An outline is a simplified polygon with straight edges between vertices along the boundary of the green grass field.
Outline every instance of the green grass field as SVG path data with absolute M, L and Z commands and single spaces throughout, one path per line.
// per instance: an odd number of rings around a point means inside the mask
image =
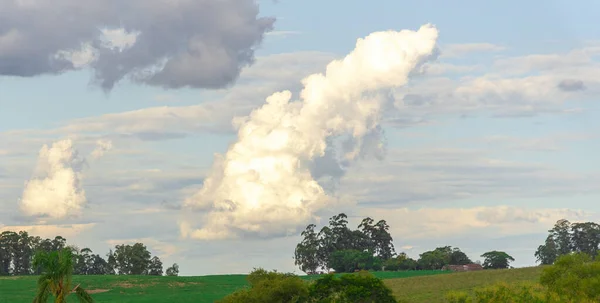
M 526 282 L 538 282 L 543 267 L 538 266 L 525 268 L 498 270 L 489 270 L 459 273 L 453 273 L 442 275 L 414 277 L 403 279 L 393 279 L 385 280 L 385 282 L 392 290 L 397 299 L 412 303 L 429 303 L 444 302 L 445 295 L 450 291 L 472 291 L 473 289 L 482 287 L 499 282 L 513 283 Z
M 217 275 L 215 276 L 183 277 L 122 276 L 74 276 L 73 281 L 74 285 L 81 283 L 81 286 L 93 292 L 92 296 L 98 302 L 142 303 L 157 302 L 178 302 L 211 303 L 247 285 L 246 275 Z M 37 277 L 33 276 L 26 277 L 12 277 L 0 278 L 0 303 L 28 303 L 32 301 L 35 291 Z M 383 279 L 407 279 L 416 277 L 436 275 L 452 275 L 445 272 L 437 271 L 413 271 L 409 272 L 376 272 L 375 275 Z M 302 276 L 307 280 L 314 280 L 319 276 Z M 68 302 L 76 302 L 75 299 Z

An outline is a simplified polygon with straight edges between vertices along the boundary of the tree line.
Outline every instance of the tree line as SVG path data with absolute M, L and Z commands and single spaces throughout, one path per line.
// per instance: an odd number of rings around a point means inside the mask
M 463 265 L 475 263 L 457 247 L 445 246 L 421 253 L 417 260 L 410 258 L 403 252 L 396 254 L 393 243 L 393 239 L 389 231 L 389 226 L 385 220 L 376 221 L 369 217 L 364 218 L 355 230 L 348 228 L 347 214 L 341 213 L 330 218 L 327 226 L 323 226 L 317 233 L 315 224 L 309 224 L 301 234 L 303 238 L 301 242 L 297 244 L 294 254 L 295 263 L 304 273 L 313 274 L 328 272 L 331 268 L 337 272 L 352 272 L 360 270 L 385 270 L 389 271 L 406 270 L 439 270 L 448 265 Z M 504 251 L 489 251 L 480 256 L 485 259 L 482 264 L 483 268 L 508 268 L 515 259 Z
M 24 231 L 5 231 L 0 234 L 0 276 L 37 275 L 41 274 L 42 268 L 33 263 L 36 253 L 51 253 L 67 249 L 71 251 L 73 260 L 73 274 L 78 275 L 163 275 L 163 263 L 157 256 L 153 256 L 143 243 L 127 244 L 116 245 L 113 252 L 112 248 L 105 258 L 98 254 L 94 254 L 90 248 L 79 248 L 72 245 L 67 245 L 67 240 L 61 236 L 57 236 L 53 239 L 44 239 L 38 236 L 32 236 Z M 179 272 L 179 268 L 176 263 L 166 269 L 166 275 L 177 276 Z
M 594 258 L 598 255 L 600 244 L 600 225 L 593 222 L 572 223 L 565 219 L 562 219 L 557 221 L 553 228 L 547 231 L 549 232 L 544 244 L 540 245 L 534 254 L 538 262 L 544 265 L 552 264 L 561 256 L 573 253 L 584 253 Z

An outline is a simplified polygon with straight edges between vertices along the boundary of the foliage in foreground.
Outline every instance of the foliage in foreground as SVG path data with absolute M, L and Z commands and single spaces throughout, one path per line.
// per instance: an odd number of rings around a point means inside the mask
M 555 264 L 544 269 L 540 277 L 539 284 L 525 284 L 509 285 L 505 283 L 501 283 L 488 287 L 475 290 L 473 295 L 465 292 L 450 292 L 446 298 L 449 303 L 469 303 L 516 302 L 549 303 L 575 302 L 582 303 L 600 302 L 600 261 L 593 261 L 589 255 L 581 253 L 560 256 Z
M 254 303 L 330 303 L 392 303 L 396 302 L 390 289 L 379 279 L 364 270 L 356 274 L 348 274 L 337 277 L 332 274 L 325 275 L 314 282 L 306 282 L 296 275 L 286 273 L 268 272 L 263 269 L 256 269 L 247 277 L 250 287 L 237 291 L 218 302 L 225 303 L 243 302 Z
M 72 285 L 73 261 L 73 254 L 70 248 L 64 248 L 58 251 L 46 252 L 42 251 L 36 254 L 33 263 L 34 267 L 41 269 L 42 273 L 38 280 L 38 288 L 33 303 L 40 303 L 47 302 L 52 295 L 55 298 L 54 303 L 66 303 L 68 294 L 75 293 L 81 303 L 90 303 L 94 302 L 90 295 L 82 288 L 78 285 L 71 289 Z

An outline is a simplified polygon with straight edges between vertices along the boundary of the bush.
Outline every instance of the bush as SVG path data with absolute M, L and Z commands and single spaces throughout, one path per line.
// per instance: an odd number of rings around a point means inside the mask
M 310 295 L 312 302 L 329 303 L 393 303 L 397 302 L 393 296 L 391 290 L 379 279 L 364 270 L 356 274 L 352 274 L 342 275 L 338 278 L 331 274 L 326 275 L 310 286 Z
M 416 270 L 418 263 L 413 259 L 409 258 L 404 255 L 400 255 L 400 256 L 386 260 L 384 263 L 384 270 L 387 271 L 410 270 Z
M 593 262 L 590 256 L 580 253 L 561 256 L 552 266 L 544 269 L 540 278 L 540 284 L 527 284 L 523 283 L 510 285 L 503 283 L 475 290 L 473 296 L 465 292 L 452 292 L 447 294 L 446 299 L 448 303 L 472 303 L 515 302 L 548 303 L 583 303 L 600 302 L 600 261 Z
M 380 259 L 374 256 L 368 252 L 363 252 L 356 250 L 341 250 L 335 252 L 331 254 L 329 266 L 337 272 L 353 273 L 357 270 L 369 270 L 378 268 L 381 269 L 382 265 Z
M 600 261 L 592 261 L 591 256 L 581 253 L 561 256 L 552 266 L 545 269 L 540 278 L 540 283 L 548 288 L 548 290 L 563 299 L 572 300 L 589 300 L 595 302 L 600 302 Z
M 225 303 L 237 303 L 241 302 L 254 303 L 292 303 L 309 302 L 309 294 L 307 284 L 300 278 L 292 274 L 273 272 L 268 272 L 263 269 L 255 269 L 247 278 L 251 288 L 239 290 L 218 302 Z
M 360 272 L 356 274 L 347 274 L 337 277 L 332 274 L 325 275 L 314 282 L 309 284 L 293 274 L 288 274 L 273 272 L 268 272 L 263 269 L 256 269 L 247 277 L 250 287 L 238 291 L 217 302 L 226 303 L 276 303 L 366 303 L 396 303 L 391 290 L 379 279 L 367 272 Z

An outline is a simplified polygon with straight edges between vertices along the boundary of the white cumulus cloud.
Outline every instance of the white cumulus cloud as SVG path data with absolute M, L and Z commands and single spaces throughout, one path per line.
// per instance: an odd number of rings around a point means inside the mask
M 44 145 L 39 153 L 37 166 L 33 178 L 26 183 L 20 203 L 21 210 L 27 215 L 34 216 L 48 216 L 54 218 L 61 218 L 79 214 L 82 208 L 87 201 L 84 189 L 81 186 L 81 171 L 83 159 L 79 157 L 77 152 L 73 147 L 72 140 L 67 139 L 53 143 L 51 147 Z
M 182 236 L 200 239 L 236 238 L 241 235 L 270 236 L 293 233 L 301 226 L 315 219 L 318 212 L 336 200 L 328 195 L 311 174 L 310 168 L 312 161 L 324 156 L 331 138 L 348 136 L 350 144 L 344 144 L 343 161 L 352 161 L 368 150 L 381 147 L 381 143 L 371 138 L 378 133 L 382 112 L 390 102 L 389 95 L 382 91 L 405 85 L 410 74 L 434 55 L 438 31 L 432 25 L 424 25 L 417 31 L 410 30 L 377 32 L 357 41 L 355 49 L 343 59 L 330 62 L 324 74 L 313 74 L 303 80 L 304 89 L 300 92 L 300 100 L 292 101 L 291 91 L 277 92 L 270 96 L 262 107 L 253 111 L 247 118 L 235 120 L 238 127 L 238 138 L 225 155 L 217 155 L 212 170 L 199 191 L 185 201 L 185 207 L 207 212 L 202 228 L 195 228 L 187 221 L 180 223 Z
M 93 150 L 91 154 L 91 158 L 97 159 L 103 156 L 106 152 L 111 150 L 113 147 L 112 141 L 108 140 L 102 140 L 102 139 L 97 141 L 96 145 L 96 149 Z

